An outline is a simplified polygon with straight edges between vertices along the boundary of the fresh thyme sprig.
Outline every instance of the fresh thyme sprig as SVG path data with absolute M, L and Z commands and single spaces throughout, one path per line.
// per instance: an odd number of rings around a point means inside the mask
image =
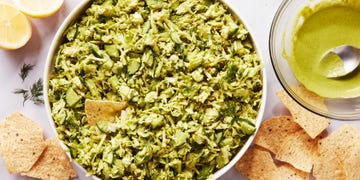
M 15 94 L 22 94 L 24 99 L 23 101 L 23 105 L 24 105 L 26 101 L 30 100 L 34 102 L 33 103 L 37 105 L 42 104 L 44 104 L 43 95 L 43 82 L 41 78 L 39 78 L 30 88 L 29 90 L 25 89 L 16 89 L 12 92 Z
M 35 65 L 29 64 L 24 63 L 20 71 L 19 75 L 21 78 L 23 82 L 24 82 L 24 81 L 28 75 L 30 71 L 34 68 Z

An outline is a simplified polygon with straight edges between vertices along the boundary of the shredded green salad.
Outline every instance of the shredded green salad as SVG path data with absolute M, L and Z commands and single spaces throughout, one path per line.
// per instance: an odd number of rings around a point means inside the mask
M 93 0 L 84 14 L 65 31 L 63 43 L 59 47 L 54 61 L 54 68 L 49 80 L 49 98 L 52 114 L 59 137 L 68 148 L 72 158 L 87 170 L 88 175 L 95 175 L 103 179 L 206 179 L 223 167 L 237 154 L 249 137 L 255 130 L 255 122 L 261 102 L 263 84 L 261 75 L 262 63 L 255 50 L 248 32 L 235 15 L 221 2 L 210 0 Z M 94 126 L 88 124 L 84 111 L 85 99 L 125 101 L 130 105 L 113 122 L 103 121 Z

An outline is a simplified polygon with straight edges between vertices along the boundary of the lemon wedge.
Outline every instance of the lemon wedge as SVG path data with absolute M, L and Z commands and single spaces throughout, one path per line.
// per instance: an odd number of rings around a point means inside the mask
M 42 18 L 47 17 L 57 12 L 63 4 L 64 0 L 14 0 L 14 2 L 19 9 L 25 14 L 31 17 L 38 18 Z
M 32 33 L 31 24 L 25 15 L 19 11 L 16 7 L 8 3 L 4 2 L 0 2 L 0 48 L 5 49 L 15 49 L 19 48 L 23 46 L 28 42 L 30 38 Z

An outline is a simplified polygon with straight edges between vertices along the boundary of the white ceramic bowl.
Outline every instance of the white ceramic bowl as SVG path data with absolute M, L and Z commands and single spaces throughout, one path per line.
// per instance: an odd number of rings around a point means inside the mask
M 293 36 L 294 28 L 302 23 L 301 19 L 297 22 L 298 15 L 303 9 L 305 7 L 313 7 L 323 0 L 284 0 L 277 11 L 273 20 L 270 32 L 269 41 L 269 48 L 272 65 L 281 84 L 289 95 L 298 103 L 305 108 L 313 112 L 328 118 L 343 120 L 360 120 L 360 97 L 354 98 L 324 98 L 325 106 L 317 105 L 305 99 L 301 92 L 297 92 L 294 87 L 301 84 L 294 75 L 289 64 L 284 56 L 285 51 L 287 55 L 291 55 L 292 51 L 292 44 L 291 40 Z M 295 23 L 301 23 L 296 25 Z
M 92 0 L 85 0 L 79 4 L 68 16 L 64 21 L 58 30 L 52 42 L 47 56 L 45 69 L 44 76 L 44 96 L 46 111 L 47 115 L 52 127 L 53 131 L 57 134 L 55 126 L 56 126 L 51 115 L 51 110 L 49 101 L 48 96 L 49 80 L 49 76 L 53 69 L 54 57 L 60 44 L 62 41 L 62 36 L 65 31 L 84 11 L 88 7 Z M 212 179 L 217 179 L 231 169 L 235 164 L 244 154 L 251 144 L 257 131 L 250 137 L 244 145 L 228 164 L 213 174 Z M 258 129 L 262 120 L 264 114 L 267 92 L 267 81 L 266 77 L 265 68 L 262 69 L 263 92 L 260 109 L 259 108 L 258 114 L 256 120 L 256 128 Z M 257 52 L 261 52 L 255 42 L 253 43 Z M 79 164 L 75 162 L 76 166 L 83 170 L 82 171 L 86 172 L 84 168 L 82 168 Z M 68 148 L 61 142 L 62 147 L 66 150 Z M 246 27 L 249 30 L 244 21 L 242 22 Z M 97 176 L 93 178 L 98 179 Z M 67 153 L 70 158 L 72 157 Z M 260 58 L 262 56 L 259 54 Z

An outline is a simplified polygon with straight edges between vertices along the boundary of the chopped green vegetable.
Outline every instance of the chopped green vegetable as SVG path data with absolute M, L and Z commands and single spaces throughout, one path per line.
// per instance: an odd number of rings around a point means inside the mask
M 69 107 L 74 107 L 76 103 L 80 101 L 82 97 L 77 94 L 72 88 L 69 88 L 66 93 L 66 98 L 65 96 L 66 103 L 67 103 Z
M 100 130 L 101 131 L 107 134 L 109 133 L 113 133 L 116 132 L 116 126 L 112 123 L 108 121 L 100 121 L 96 123 L 96 125 Z
M 116 58 L 120 56 L 119 53 L 119 49 L 118 51 L 117 46 L 112 44 L 113 45 L 104 45 L 105 52 L 111 57 L 112 57 Z
M 85 168 L 88 174 L 97 176 L 103 179 L 206 179 L 223 167 L 238 153 L 247 139 L 255 130 L 255 122 L 261 102 L 263 84 L 261 74 L 262 63 L 252 45 L 248 32 L 237 18 L 218 0 L 94 0 L 81 18 L 68 28 L 64 36 L 68 39 L 61 44 L 55 58 L 56 62 L 49 84 L 49 97 L 53 116 L 59 136 L 70 150 L 72 158 Z M 102 121 L 93 126 L 88 123 L 84 111 L 84 104 L 86 99 L 125 101 L 130 105 L 111 121 Z
M 140 60 L 138 59 L 132 59 L 127 63 L 129 63 L 127 69 L 129 74 L 131 75 L 137 72 L 140 67 L 141 63 L 140 65 Z

